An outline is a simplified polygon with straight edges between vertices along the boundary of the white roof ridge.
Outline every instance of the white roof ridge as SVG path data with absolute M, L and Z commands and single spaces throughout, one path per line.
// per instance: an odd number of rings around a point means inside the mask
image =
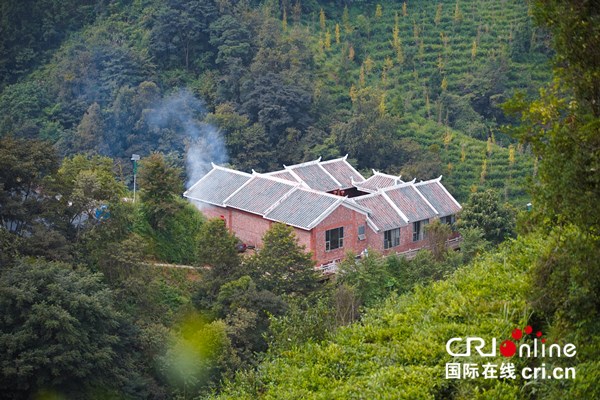
M 286 199 L 292 194 L 298 190 L 301 190 L 299 186 L 295 186 L 285 193 L 274 203 L 269 207 L 267 208 L 263 214 L 263 218 L 264 217 L 276 208 Z
M 366 220 L 368 225 L 370 225 L 372 229 L 376 232 L 379 232 L 380 230 L 380 228 L 374 223 L 370 217 L 368 215 Z
M 301 182 L 297 180 L 300 179 L 296 174 L 289 170 L 283 169 L 284 170 L 270 171 L 272 172 L 261 173 L 264 175 L 272 176 L 275 178 L 283 179 L 285 178 L 280 178 L 274 175 L 278 174 L 287 173 L 291 175 L 296 181 Z
M 398 175 L 398 176 L 377 171 L 373 169 L 374 175 L 372 176 L 376 176 L 376 175 L 388 177 L 388 178 L 397 180 L 401 181 L 401 176 L 403 175 Z
M 426 203 L 435 213 L 437 215 L 441 214 L 439 212 L 426 198 L 419 190 L 413 182 L 411 186 L 413 187 L 418 194 Z
M 348 156 L 348 154 L 347 153 L 344 157 L 340 157 L 323 161 L 320 161 L 321 164 L 326 164 L 341 161 L 345 161 Z
M 184 197 L 188 197 L 188 193 L 201 182 L 211 173 L 216 169 L 214 164 L 211 161 L 211 163 L 213 167 L 214 168 L 209 171 L 191 186 L 191 187 L 184 191 L 183 195 Z
M 288 170 L 294 168 L 306 166 L 320 163 L 321 161 L 321 157 L 318 158 L 318 159 L 296 164 L 288 165 L 283 164 L 284 168 L 284 169 Z
M 241 189 L 245 187 L 246 186 L 258 176 L 258 172 L 257 174 L 253 169 L 253 173 L 251 178 L 249 179 L 243 184 L 233 192 L 226 198 L 225 198 L 222 203 L 225 207 L 227 204 L 228 200 L 229 200 L 235 195 L 241 191 Z
M 441 182 L 443 175 L 441 175 L 437 178 L 435 178 L 424 181 L 422 180 L 419 182 L 414 184 L 417 186 L 419 186 L 432 183 L 437 183 Z
M 203 201 L 205 200 L 200 200 L 196 198 L 189 197 L 189 192 L 198 185 L 214 171 L 216 170 L 220 170 L 237 174 L 251 179 L 252 175 L 244 172 L 243 171 L 239 171 L 225 167 L 219 166 L 211 162 L 212 169 L 204 175 L 189 188 L 185 192 L 184 190 L 183 196 L 189 198 L 199 201 Z M 210 203 L 213 204 L 215 203 Z
M 348 155 L 347 153 L 344 157 L 336 159 L 323 162 L 321 162 L 321 164 L 325 164 L 330 163 L 334 161 L 341 161 L 346 165 L 360 177 L 361 177 L 364 182 L 366 180 L 363 175 L 350 164 L 347 160 Z
M 339 199 L 322 212 L 317 218 L 307 225 L 308 229 L 312 229 L 321 222 L 328 216 L 344 201 L 344 197 L 339 197 Z
M 436 182 L 449 197 L 461 210 L 462 208 L 462 207 L 460 203 L 454 198 L 441 182 L 441 180 L 442 176 L 440 176 Z
M 367 215 L 371 212 L 372 212 L 369 208 L 361 205 L 357 203 L 351 198 L 347 196 L 346 196 L 342 199 L 344 199 L 343 203 L 344 205 L 348 205 L 362 211 Z
M 392 207 L 405 222 L 408 223 L 410 222 L 408 218 L 400 209 L 389 197 L 383 190 L 381 193 L 383 197 Z
M 245 172 L 226 167 L 220 166 L 211 162 L 211 164 L 214 170 L 215 169 L 222 170 L 234 173 L 245 176 L 249 177 L 252 175 Z
M 253 171 L 254 177 L 257 177 L 274 181 L 296 187 L 301 185 L 305 182 L 301 181 L 295 182 L 285 179 L 270 175 L 264 173 L 260 173 Z
M 292 169 L 287 169 L 287 167 L 286 166 L 286 171 L 290 173 L 295 179 L 305 187 L 309 188 L 308 184 Z
M 356 201 L 356 200 L 360 200 L 366 198 L 374 197 L 381 194 L 381 190 L 379 188 L 377 191 L 364 195 L 354 197 L 353 199 Z
M 341 189 L 343 186 L 338 180 L 321 165 L 321 163 L 317 163 L 318 167 L 324 172 L 337 184 L 339 189 Z
M 385 191 L 389 191 L 401 188 L 412 186 L 414 186 L 416 178 L 409 182 L 401 182 L 395 185 L 382 188 L 378 188 L 378 190 Z

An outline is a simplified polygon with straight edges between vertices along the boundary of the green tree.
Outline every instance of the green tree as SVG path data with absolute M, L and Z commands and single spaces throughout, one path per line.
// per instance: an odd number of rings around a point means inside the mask
M 207 265 L 212 267 L 216 275 L 224 277 L 231 277 L 235 274 L 240 262 L 236 247 L 238 239 L 228 231 L 223 220 L 216 218 L 207 221 L 201 228 L 199 242 L 199 261 L 200 265 Z
M 501 203 L 500 197 L 494 190 L 489 189 L 482 192 L 476 192 L 471 194 L 461 213 L 459 224 L 460 228 L 480 228 L 484 233 L 485 239 L 493 243 L 499 243 L 508 237 L 514 235 L 515 223 L 515 216 L 510 206 Z
M 141 193 L 141 198 L 145 215 L 152 228 L 156 229 L 164 226 L 166 219 L 174 215 L 181 207 L 181 203 L 176 200 L 183 191 L 182 176 L 182 171 L 177 167 L 168 162 L 162 154 L 158 153 L 154 153 L 149 156 L 141 160 L 138 180 Z
M 96 156 L 90 157 L 83 155 L 77 155 L 72 157 L 64 159 L 60 168 L 49 181 L 48 186 L 52 187 L 56 200 L 54 208 L 58 217 L 56 221 L 68 238 L 73 239 L 78 238 L 80 232 L 87 226 L 92 226 L 96 221 L 96 212 L 102 207 L 120 201 L 125 194 L 125 186 L 116 180 L 113 171 L 113 160 L 107 157 Z
M 264 336 L 269 327 L 271 318 L 282 314 L 287 307 L 282 298 L 267 290 L 259 290 L 253 280 L 248 276 L 242 276 L 241 278 L 227 282 L 221 286 L 213 307 L 213 311 L 217 317 L 221 318 L 227 323 L 227 332 L 238 357 L 246 365 L 252 365 L 256 360 L 256 353 L 267 351 L 267 343 Z
M 55 172 L 58 167 L 58 161 L 53 148 L 46 142 L 35 140 L 16 139 L 10 136 L 0 138 L 0 225 L 10 232 L 24 238 L 28 242 L 34 235 L 34 231 L 39 228 L 51 229 L 41 222 L 50 210 L 52 199 L 46 196 L 44 182 L 45 178 Z
M 102 111 L 98 103 L 94 102 L 88 109 L 84 115 L 73 136 L 71 146 L 70 152 L 77 153 L 85 153 L 96 154 L 101 152 L 105 129 Z
M 233 59 L 240 59 L 243 63 L 247 63 L 251 55 L 251 34 L 244 21 L 237 19 L 230 15 L 225 15 L 210 24 L 210 44 L 216 47 L 218 51 L 216 61 L 217 64 L 226 64 Z
M 201 227 L 198 238 L 198 266 L 203 267 L 207 269 L 202 285 L 197 297 L 197 304 L 203 309 L 210 309 L 222 285 L 227 282 L 238 278 L 241 273 L 240 265 L 241 261 L 236 249 L 238 239 L 228 231 L 224 221 L 220 219 L 212 219 L 205 222 Z
M 357 301 L 356 303 L 370 307 L 387 297 L 396 286 L 397 282 L 391 272 L 387 268 L 382 256 L 371 251 L 368 256 L 361 259 L 357 259 L 352 255 L 347 256 L 340 266 L 340 273 L 338 278 L 338 283 L 343 286 L 347 286 L 353 293 Z
M 564 387 L 548 386 L 543 394 L 549 398 L 571 397 L 576 398 L 594 398 L 600 395 L 597 385 L 586 383 L 598 380 L 598 349 L 600 274 L 598 255 L 600 251 L 600 215 L 597 211 L 597 205 L 600 200 L 600 178 L 597 172 L 600 167 L 600 55 L 597 49 L 600 44 L 600 11 L 596 5 L 588 2 L 547 0 L 535 2 L 532 10 L 537 22 L 551 30 L 555 51 L 555 78 L 552 84 L 541 90 L 538 99 L 527 100 L 522 92 L 504 107 L 520 118 L 521 125 L 514 131 L 520 141 L 531 145 L 535 156 L 539 159 L 539 180 L 533 188 L 533 220 L 546 235 L 545 239 L 549 245 L 546 251 L 540 253 L 531 275 L 534 284 L 529 297 L 541 319 L 550 321 L 555 332 L 566 341 L 587 337 L 593 342 L 588 351 L 578 352 L 578 369 L 584 372 L 577 377 L 580 383 L 569 384 Z
M 446 246 L 446 242 L 450 236 L 452 232 L 452 228 L 447 224 L 443 224 L 438 220 L 436 220 L 426 226 L 425 229 L 429 243 L 431 251 L 435 260 L 439 262 L 444 260 L 448 250 Z
M 68 265 L 38 261 L 22 260 L 14 267 L 4 271 L 0 277 L 0 306 L 3 311 L 0 320 L 0 387 L 5 398 L 31 398 L 44 390 L 57 392 L 71 398 L 82 398 L 117 389 L 125 383 L 129 374 L 124 364 L 128 350 L 123 349 L 128 328 L 121 315 L 114 308 L 111 291 L 101 283 L 101 276 L 82 271 L 75 271 Z
M 316 289 L 318 282 L 318 275 L 314 269 L 314 262 L 310 254 L 306 252 L 304 247 L 299 245 L 292 227 L 282 224 L 276 223 L 266 232 L 263 238 L 263 247 L 258 254 L 249 259 L 246 264 L 259 288 L 268 290 L 276 294 L 307 294 Z
M 150 36 L 150 50 L 165 67 L 183 67 L 188 70 L 194 65 L 207 49 L 209 33 L 209 25 L 217 17 L 217 10 L 213 1 L 192 1 L 170 0 L 158 10 L 155 16 Z

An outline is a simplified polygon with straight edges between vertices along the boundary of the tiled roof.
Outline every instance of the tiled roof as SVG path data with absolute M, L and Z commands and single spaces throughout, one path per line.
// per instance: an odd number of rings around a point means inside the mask
M 275 203 L 298 185 L 288 181 L 259 174 L 255 175 L 223 202 L 227 206 L 262 215 Z
M 296 178 L 293 174 L 288 171 L 284 170 L 280 170 L 282 171 L 278 171 L 267 173 L 264 175 L 272 176 L 278 178 L 287 180 L 293 182 L 299 182 L 298 178 Z
M 441 176 L 440 178 L 422 182 L 415 184 L 416 187 L 438 212 L 440 217 L 451 215 L 459 212 L 462 208 L 454 198 L 444 187 L 441 183 Z
M 378 189 L 382 189 L 394 186 L 404 182 L 399 178 L 401 177 L 386 174 L 373 170 L 374 174 L 363 182 L 354 182 L 354 186 L 361 190 L 368 192 L 375 193 Z
M 385 193 L 398 208 L 405 214 L 411 223 L 419 220 L 428 219 L 437 216 L 436 211 L 421 194 L 414 185 L 413 183 L 408 183 L 383 190 Z
M 406 226 L 408 223 L 438 216 L 444 216 L 457 213 L 462 208 L 440 182 L 441 178 L 415 184 L 414 182 L 404 183 L 398 177 L 374 171 L 374 175 L 366 181 L 344 158 L 322 162 L 318 160 L 286 167 L 282 170 L 266 174 L 249 174 L 213 165 L 213 169 L 183 194 L 187 198 L 216 205 L 235 208 L 260 215 L 267 219 L 309 230 L 319 223 L 338 207 L 342 205 L 368 215 L 367 221 L 373 229 L 380 231 Z M 348 182 L 365 191 L 370 191 L 374 193 L 350 199 L 325 192 L 345 188 Z
M 293 166 L 285 166 L 286 170 L 291 171 L 296 175 L 311 188 L 317 190 L 327 192 L 340 189 L 342 185 L 321 166 L 320 166 L 318 162 L 312 162 L 310 163 L 301 164 Z
M 380 192 L 375 194 L 367 195 L 353 198 L 354 201 L 360 205 L 369 209 L 370 211 L 369 216 L 372 221 L 380 231 L 384 231 L 405 226 L 408 224 L 402 217 L 402 215 L 397 212 L 394 207 L 389 201 L 384 194 Z
M 301 228 L 306 229 L 312 229 L 316 221 L 328 210 L 332 207 L 343 202 L 344 198 L 331 195 L 328 195 L 311 190 L 300 189 L 296 189 L 288 195 L 278 204 L 265 214 L 265 218 Z
M 365 180 L 363 176 L 347 162 L 347 154 L 345 157 L 337 159 L 320 162 L 320 165 L 339 182 L 341 183 L 343 189 L 353 188 L 354 183 L 361 182 Z
M 251 175 L 242 172 L 215 166 L 212 167 L 214 168 L 210 171 L 188 190 L 183 195 L 190 199 L 204 202 L 216 205 L 222 205 L 224 200 L 237 190 L 246 182 L 251 179 Z

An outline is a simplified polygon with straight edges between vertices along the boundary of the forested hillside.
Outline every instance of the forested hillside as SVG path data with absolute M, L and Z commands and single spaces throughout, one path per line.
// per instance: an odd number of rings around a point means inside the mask
M 600 10 L 594 2 L 554 0 L 371 1 L 367 0 L 104 0 L 100 1 L 12 0 L 0 2 L 0 394 L 7 399 L 112 399 L 295 398 L 600 399 L 600 211 Z M 324 279 L 289 226 L 274 223 L 262 238 L 262 247 L 239 252 L 241 243 L 220 218 L 209 220 L 180 194 L 215 162 L 248 171 L 263 171 L 323 156 L 327 158 L 348 154 L 351 162 L 368 176 L 372 167 L 419 180 L 444 175 L 444 183 L 464 206 L 452 227 L 433 220 L 424 230 L 430 244 L 411 259 L 368 252 L 345 255 L 335 276 Z M 444 345 L 455 337 L 476 336 L 575 344 L 574 357 L 513 357 L 516 367 L 574 367 L 574 379 L 446 378 L 445 364 L 454 360 Z M 444 246 L 453 228 L 461 232 L 460 252 Z M 464 361 L 484 364 L 475 353 Z M 134 168 L 131 154 L 142 155 Z
M 260 171 L 323 156 L 350 155 L 359 169 L 375 168 L 424 180 L 444 174 L 447 186 L 462 200 L 478 188 L 492 187 L 502 192 L 506 200 L 517 203 L 527 197 L 524 189 L 535 168 L 529 149 L 510 140 L 500 129 L 508 121 L 499 106 L 517 90 L 532 94 L 550 77 L 548 35 L 532 25 L 526 4 L 518 1 L 421 2 L 348 2 L 285 1 L 279 2 L 215 1 L 191 2 L 181 0 L 85 3 L 49 1 L 7 3 L 3 6 L 2 64 L 0 134 L 48 140 L 64 155 L 80 153 L 107 155 L 120 163 L 122 178 L 129 184 L 131 154 L 170 153 L 177 159 L 189 158 L 188 179 L 201 174 L 207 161 L 228 162 L 239 169 Z

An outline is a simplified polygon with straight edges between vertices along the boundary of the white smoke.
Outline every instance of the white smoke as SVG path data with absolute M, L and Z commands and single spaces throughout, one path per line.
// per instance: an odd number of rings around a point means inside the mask
M 150 119 L 150 123 L 160 128 L 169 128 L 182 131 L 186 146 L 186 171 L 187 175 L 186 190 L 211 169 L 211 162 L 218 164 L 223 164 L 229 161 L 223 137 L 217 128 L 200 120 L 205 116 L 206 112 L 203 102 L 197 98 L 189 91 L 184 89 L 177 92 L 165 98 L 155 110 L 155 114 Z

